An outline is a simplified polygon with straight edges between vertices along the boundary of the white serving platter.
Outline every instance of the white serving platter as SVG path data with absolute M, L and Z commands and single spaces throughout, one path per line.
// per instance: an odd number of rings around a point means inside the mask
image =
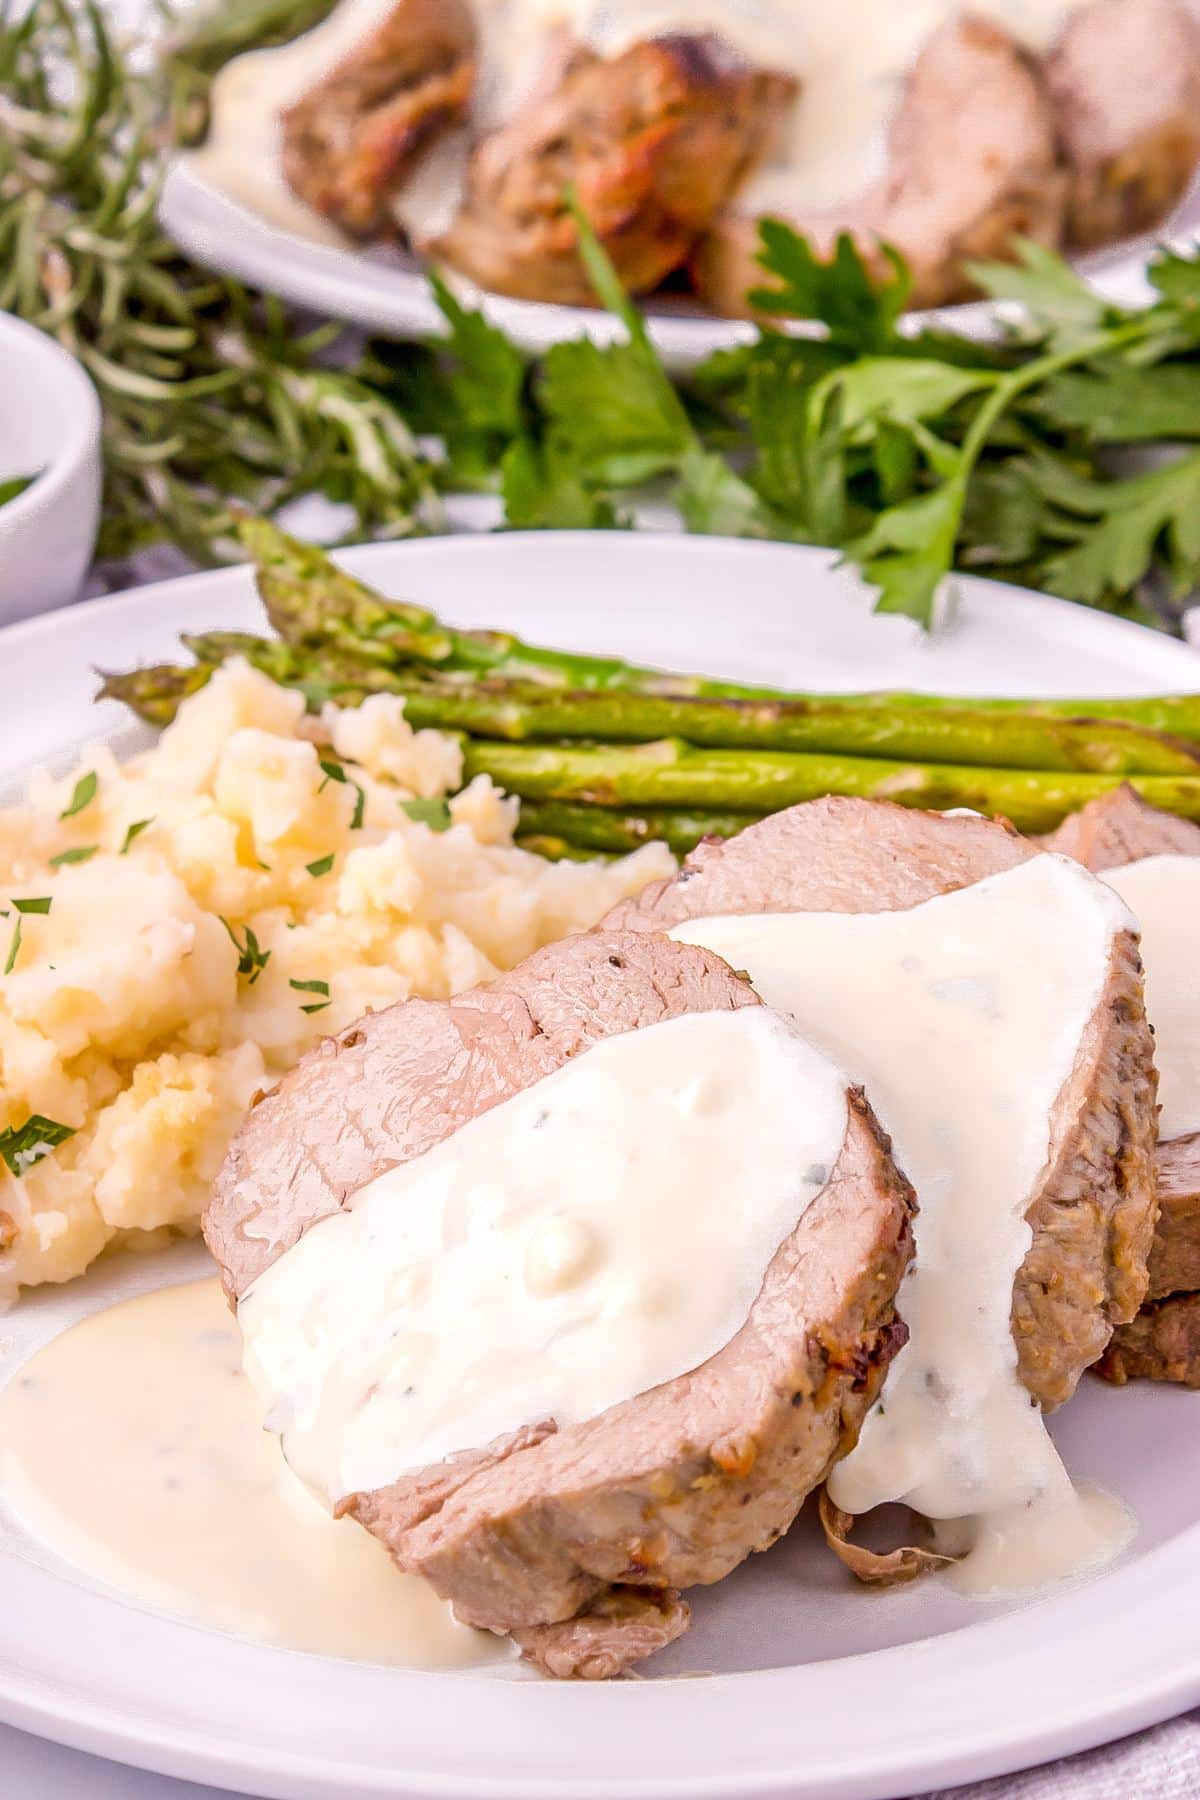
M 167 230 L 196 261 L 315 312 L 398 339 L 440 334 L 445 326 L 418 260 L 406 252 L 333 246 L 308 240 L 270 224 L 211 184 L 184 154 L 172 161 L 160 200 L 160 219 Z M 1180 250 L 1194 250 L 1200 234 L 1200 179 L 1156 234 L 1131 240 L 1081 259 L 1078 265 L 1101 293 L 1117 303 L 1139 304 L 1151 296 L 1145 267 L 1158 239 Z M 458 282 L 465 294 L 526 353 L 539 354 L 553 343 L 583 336 L 603 344 L 622 334 L 621 324 L 605 311 L 491 296 Z M 685 299 L 652 299 L 645 303 L 651 336 L 670 369 L 684 373 L 712 353 L 753 339 L 754 329 L 745 322 L 715 317 Z M 909 317 L 914 326 L 926 320 L 963 331 L 983 332 L 995 321 L 992 307 L 973 303 Z
M 696 1628 L 637 1679 L 600 1687 L 510 1680 L 487 1671 L 429 1676 L 266 1648 L 152 1613 L 71 1574 L 10 1528 L 0 1543 L 0 1720 L 69 1744 L 165 1773 L 286 1800 L 349 1800 L 380 1795 L 465 1800 L 888 1800 L 1072 1752 L 1154 1722 L 1200 1700 L 1200 1395 L 1143 1385 L 1116 1391 L 1088 1379 L 1053 1427 L 1074 1474 L 1118 1491 L 1139 1515 L 1138 1539 L 1108 1572 L 1026 1604 L 970 1603 L 933 1581 L 873 1596 L 853 1586 L 825 1551 L 808 1513 L 784 1542 L 696 1600 Z M 982 694 L 1185 692 L 1200 686 L 1200 657 L 1137 627 L 1001 585 L 965 580 L 956 622 L 930 640 L 903 619 L 871 617 L 867 595 L 820 550 L 659 535 L 566 533 L 432 540 L 351 551 L 346 565 L 389 592 L 421 598 L 456 623 L 503 626 L 543 641 L 776 684 L 844 689 L 893 684 Z M 246 571 L 197 575 L 30 621 L 0 634 L 7 700 L 0 718 L 0 779 L 11 788 L 34 762 L 62 760 L 90 737 L 134 741 L 121 708 L 93 706 L 94 669 L 173 657 L 179 630 L 256 626 L 261 618 Z M 71 1287 L 28 1295 L 0 1326 L 0 1380 L 41 1343 L 90 1310 L 138 1290 L 203 1273 L 203 1252 L 193 1244 L 154 1257 L 107 1261 Z

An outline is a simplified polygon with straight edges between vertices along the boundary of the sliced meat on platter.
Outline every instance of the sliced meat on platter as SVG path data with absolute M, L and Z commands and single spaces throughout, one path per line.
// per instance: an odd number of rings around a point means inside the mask
M 476 31 L 469 0 L 398 0 L 368 35 L 282 114 L 282 170 L 292 191 L 322 216 L 332 219 L 354 237 L 392 236 L 396 228 L 390 206 L 432 144 L 467 117 L 476 78 Z
M 1164 218 L 1190 184 L 1200 158 L 1200 18 L 1178 0 L 1095 0 L 1068 18 L 1046 65 L 1046 78 L 1062 150 L 1068 168 L 1067 239 L 1078 248 L 1096 247 L 1150 228 Z
M 786 1531 L 804 1499 L 852 1444 L 903 1333 L 893 1300 L 911 1252 L 911 1193 L 863 1096 L 713 954 L 640 932 L 569 938 L 450 1003 L 411 1002 L 371 1015 L 306 1058 L 251 1112 L 217 1183 L 204 1227 L 247 1336 L 247 1361 L 292 1465 L 387 1544 L 400 1568 L 424 1575 L 465 1621 L 511 1635 L 550 1674 L 609 1676 L 680 1634 L 689 1616 L 678 1589 L 713 1582 Z M 705 1329 L 655 1360 L 662 1333 L 698 1308 Z M 445 1289 L 447 1330 L 416 1342 Z M 406 1232 L 437 1239 L 415 1255 Z M 337 1345 L 318 1370 L 312 1345 Z
M 1092 878 L 1082 884 L 1066 858 L 1042 855 L 1003 826 L 974 816 L 923 814 L 880 803 L 830 798 L 777 814 L 726 842 L 701 845 L 676 877 L 619 906 L 608 923 L 703 943 L 749 974 L 760 994 L 865 1084 L 918 1191 L 917 1256 L 899 1301 L 912 1333 L 854 1452 L 830 1478 L 832 1500 L 851 1515 L 901 1497 L 933 1519 L 979 1518 L 961 1578 L 986 1589 L 1009 1585 L 1000 1544 L 1026 1543 L 1031 1567 L 1050 1567 L 1064 1546 L 1051 1514 L 1069 1511 L 1064 1475 L 1029 1395 L 1047 1409 L 1062 1403 L 1144 1297 L 1154 1216 L 1155 1077 L 1133 918 Z
M 810 240 L 819 255 L 830 256 L 839 233 L 850 231 L 865 253 L 876 256 L 879 243 L 891 244 L 905 257 L 913 277 L 913 305 L 937 305 L 961 296 L 970 286 L 963 260 L 1002 256 L 1015 235 L 1053 244 L 1060 242 L 1067 194 L 1051 109 L 1038 75 L 1011 37 L 986 20 L 967 16 L 943 26 L 919 56 L 890 129 L 886 169 L 875 186 L 855 200 L 820 213 L 786 213 L 787 221 Z M 735 202 L 701 245 L 695 260 L 696 286 L 717 312 L 747 312 L 747 293 L 757 285 L 758 216 L 739 211 Z
M 577 50 L 552 92 L 533 95 L 510 122 L 483 140 L 470 159 L 462 204 L 450 228 L 429 243 L 431 252 L 487 289 L 524 298 L 588 305 L 596 297 L 579 258 L 577 229 L 567 201 L 573 189 L 627 289 L 638 294 L 652 290 L 681 265 L 725 206 L 792 98 L 795 86 L 786 75 L 754 68 L 735 56 L 716 37 L 676 33 L 635 44 L 612 59 Z
M 971 260 L 1009 256 L 1018 236 L 1069 249 L 1090 249 L 1154 227 L 1182 197 L 1200 160 L 1200 24 L 1186 0 L 935 1 L 918 9 L 872 0 L 832 9 L 812 1 L 656 0 L 342 0 L 322 24 L 295 42 L 235 59 L 214 82 L 211 139 L 200 154 L 212 180 L 301 232 L 307 207 L 316 235 L 407 240 L 487 288 L 524 298 L 592 304 L 567 195 L 574 190 L 631 292 L 650 293 L 686 267 L 701 298 L 718 313 L 743 314 L 761 273 L 755 260 L 761 216 L 786 219 L 824 256 L 847 231 L 870 261 L 892 244 L 911 266 L 913 305 L 941 305 L 972 293 Z

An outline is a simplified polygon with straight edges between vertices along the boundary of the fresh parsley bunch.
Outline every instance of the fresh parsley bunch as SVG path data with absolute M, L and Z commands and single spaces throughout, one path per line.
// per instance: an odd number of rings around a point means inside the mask
M 1018 264 L 977 266 L 972 272 L 986 294 L 1019 307 L 1019 322 L 1000 338 L 976 339 L 929 327 L 913 330 L 903 314 L 910 283 L 900 256 L 888 251 L 886 278 L 874 280 L 848 237 L 827 263 L 783 223 L 766 220 L 759 259 L 766 282 L 751 298 L 771 319 L 806 321 L 802 334 L 765 324 L 751 345 L 712 356 L 683 386 L 673 384 L 602 253 L 585 231 L 585 250 L 597 295 L 626 324 L 626 340 L 603 348 L 585 340 L 556 345 L 535 365 L 434 277 L 449 336 L 440 348 L 377 347 L 377 374 L 417 425 L 442 437 L 445 486 L 498 486 L 512 527 L 628 525 L 630 495 L 655 482 L 693 531 L 779 537 L 839 547 L 878 591 L 878 608 L 932 623 L 938 593 L 954 567 L 1012 577 L 1086 604 L 1172 626 L 1200 577 L 1200 452 L 1185 449 L 1200 438 L 1200 261 L 1164 253 L 1150 266 L 1156 301 L 1140 311 L 1106 303 L 1053 252 L 1025 243 Z M 1153 466 L 1128 468 L 1132 446 L 1157 449 Z

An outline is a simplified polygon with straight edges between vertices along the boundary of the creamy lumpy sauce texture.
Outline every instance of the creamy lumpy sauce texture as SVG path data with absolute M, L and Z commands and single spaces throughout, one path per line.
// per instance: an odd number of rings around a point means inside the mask
M 1018 1373 L 1010 1320 L 1013 1280 L 1032 1239 L 1024 1214 L 1049 1148 L 1050 1114 L 1102 989 L 1114 934 L 1133 921 L 1101 882 L 1062 858 L 1044 856 L 961 891 L 901 912 L 851 915 L 818 913 L 711 918 L 680 925 L 670 935 L 711 949 L 748 973 L 760 994 L 864 1085 L 919 1196 L 915 1259 L 897 1301 L 912 1336 L 896 1358 L 855 1450 L 834 1469 L 828 1486 L 835 1503 L 854 1514 L 900 1500 L 935 1520 L 955 1522 L 953 1549 L 970 1549 L 953 1577 L 964 1589 L 984 1593 L 1027 1588 L 1103 1559 L 1128 1535 L 1128 1517 L 1116 1501 L 1076 1493 Z
M 1156 1034 L 1155 1056 L 1159 1071 L 1160 1137 L 1163 1141 L 1200 1131 L 1200 858 L 1165 854 L 1103 872 L 1103 880 L 1125 900 L 1139 921 L 1146 974 L 1146 1008 Z
M 470 136 L 479 136 L 507 120 L 532 90 L 556 38 L 563 35 L 612 56 L 640 40 L 669 32 L 713 32 L 751 62 L 793 75 L 802 84 L 800 96 L 783 123 L 773 153 L 750 179 L 738 201 L 745 210 L 790 212 L 833 206 L 858 197 L 884 171 L 886 131 L 907 74 L 930 36 L 947 20 L 966 11 L 992 19 L 1034 52 L 1048 49 L 1071 11 L 1083 0 L 912 0 L 694 0 L 473 0 L 479 31 L 479 69 Z M 344 0 L 324 23 L 289 45 L 249 53 L 228 64 L 213 83 L 211 134 L 196 159 L 206 178 L 284 229 L 315 238 L 338 242 L 336 231 L 289 192 L 280 171 L 280 113 L 320 81 L 386 17 L 396 0 Z M 461 134 L 439 146 L 396 203 L 399 222 L 418 239 L 434 236 L 449 224 L 459 200 L 469 135 Z
M 700 1365 L 729 1342 L 746 1320 L 771 1258 L 824 1185 L 843 1144 L 847 1124 L 846 1082 L 840 1071 L 765 1007 L 686 1016 L 610 1038 L 360 1191 L 347 1209 L 313 1226 L 248 1290 L 239 1307 L 248 1371 L 294 1470 L 332 1502 L 544 1418 L 569 1426 Z
M 53 1340 L 18 1371 L 0 1397 L 0 1467 L 5 1505 L 25 1534 L 54 1555 L 120 1592 L 196 1622 L 290 1648 L 395 1665 L 448 1668 L 508 1658 L 511 1650 L 497 1639 L 461 1626 L 422 1580 L 398 1573 L 383 1546 L 351 1521 L 335 1522 L 287 1468 L 272 1437 L 263 1431 L 257 1398 L 240 1371 L 240 1335 L 216 1279 L 157 1291 L 95 1314 Z

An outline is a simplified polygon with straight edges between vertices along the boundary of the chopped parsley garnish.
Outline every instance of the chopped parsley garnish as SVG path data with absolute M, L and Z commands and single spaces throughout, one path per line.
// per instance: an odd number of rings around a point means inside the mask
M 254 984 L 270 959 L 271 952 L 262 950 L 253 930 L 248 924 L 245 928 L 245 943 L 240 942 L 234 929 L 227 919 L 219 915 L 220 920 L 239 955 L 237 975 L 248 977 L 248 986 Z
M 90 771 L 77 781 L 70 803 L 59 816 L 61 821 L 75 816 L 87 807 L 95 797 L 98 787 L 98 776 L 94 771 Z
M 306 1014 L 319 1013 L 331 1004 L 329 986 L 326 981 L 319 979 L 297 980 L 292 978 L 289 982 L 290 987 L 298 992 L 315 994 L 324 997 L 315 1002 L 303 1005 L 301 1011 Z
M 49 859 L 49 866 L 54 868 L 86 862 L 98 852 L 99 846 L 94 844 L 85 846 L 79 846 L 68 849 Z
M 75 1129 L 41 1115 L 35 1114 L 29 1117 L 22 1126 L 6 1128 L 0 1135 L 0 1155 L 12 1175 L 19 1179 L 34 1164 L 75 1134 Z
M 335 857 L 333 853 L 306 865 L 307 871 L 312 877 L 322 877 L 330 872 L 334 864 Z
M 131 823 L 127 830 L 119 852 L 122 856 L 127 854 L 136 838 L 154 823 L 154 818 L 150 817 Z
M 321 759 L 319 765 L 325 776 L 318 789 L 318 794 L 332 781 L 341 784 L 347 784 L 354 788 L 356 795 L 355 807 L 350 828 L 354 830 L 360 829 L 364 821 L 366 797 L 364 789 L 348 775 L 343 765 L 331 759 Z
M 30 914 L 49 914 L 53 896 L 40 896 L 12 900 L 11 905 L 18 915 Z M 14 967 L 22 944 L 22 917 L 18 916 L 16 922 L 3 972 L 7 976 Z
M 401 803 L 402 809 L 410 819 L 425 824 L 434 832 L 443 832 L 449 829 L 453 821 L 448 801 L 441 799 L 427 799 L 417 798 Z

